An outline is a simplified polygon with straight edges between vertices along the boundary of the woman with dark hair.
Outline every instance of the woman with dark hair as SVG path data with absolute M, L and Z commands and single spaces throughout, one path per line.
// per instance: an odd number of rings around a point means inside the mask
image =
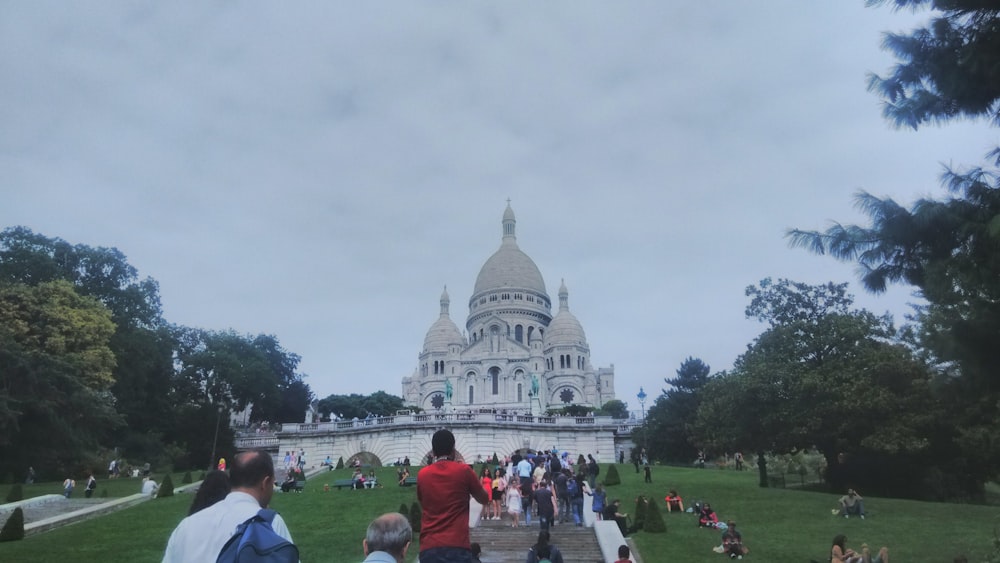
M 222 500 L 229 494 L 231 487 L 228 475 L 223 471 L 213 470 L 208 473 L 197 491 L 190 507 L 188 515 L 191 515 Z
M 537 543 L 529 549 L 526 561 L 526 563 L 537 563 L 543 559 L 547 559 L 554 563 L 564 563 L 563 557 L 559 549 L 555 546 L 550 544 L 550 535 L 548 531 L 540 531 L 538 538 Z
M 867 544 L 862 544 L 862 551 L 859 553 L 845 546 L 846 542 L 846 535 L 840 534 L 833 538 L 831 549 L 831 563 L 889 563 L 887 547 L 882 547 L 874 558 L 871 557 Z
M 499 515 L 493 513 L 493 477 L 489 468 L 485 466 L 481 469 L 480 477 L 480 481 L 488 497 L 488 502 L 484 505 L 481 518 L 484 520 L 490 520 Z

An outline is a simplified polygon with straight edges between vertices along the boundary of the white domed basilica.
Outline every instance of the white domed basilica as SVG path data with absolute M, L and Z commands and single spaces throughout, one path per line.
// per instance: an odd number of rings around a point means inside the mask
M 559 310 L 553 317 L 543 277 L 534 262 L 516 243 L 514 214 L 508 203 L 502 219 L 503 234 L 500 247 L 481 267 L 470 302 L 465 336 L 449 317 L 450 299 L 446 288 L 440 299 L 440 315 L 427 332 L 417 368 L 412 376 L 403 378 L 402 387 L 404 402 L 427 410 L 472 409 L 485 408 L 539 414 L 548 408 L 575 405 L 597 408 L 614 398 L 614 368 L 593 368 L 590 361 L 590 351 L 582 325 L 569 309 L 568 292 L 564 283 L 559 288 Z

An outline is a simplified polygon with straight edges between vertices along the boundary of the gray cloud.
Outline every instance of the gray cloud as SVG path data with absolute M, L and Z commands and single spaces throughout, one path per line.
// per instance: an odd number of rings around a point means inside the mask
M 173 5 L 14 3 L 0 20 L 0 166 L 5 180 L 0 225 L 21 225 L 75 242 L 119 247 L 142 272 L 160 281 L 166 317 L 178 324 L 276 334 L 288 349 L 300 354 L 316 393 L 399 391 L 399 378 L 412 372 L 424 333 L 437 316 L 440 288 L 448 283 L 455 323 L 463 325 L 475 275 L 499 243 L 501 212 L 509 196 L 517 213 L 519 242 L 540 267 L 552 296 L 565 277 L 573 310 L 585 327 L 596 363 L 617 365 L 619 396 L 632 402 L 639 385 L 658 390 L 687 355 L 701 357 L 716 370 L 726 369 L 762 327 L 743 318 L 743 287 L 769 275 L 813 282 L 854 280 L 852 267 L 786 247 L 782 234 L 786 227 L 824 228 L 829 220 L 857 221 L 850 196 L 859 187 L 906 202 L 936 192 L 940 162 L 975 163 L 997 138 L 985 125 L 962 123 L 916 133 L 892 130 L 881 117 L 878 99 L 865 91 L 865 71 L 884 71 L 893 61 L 879 49 L 880 31 L 911 28 L 922 17 L 830 0 L 805 4 L 789 0 L 762 4 L 706 2 L 683 6 L 652 2 L 613 6 L 602 3 L 217 3 Z M 904 313 L 909 291 L 901 287 L 878 299 L 855 289 L 862 306 Z

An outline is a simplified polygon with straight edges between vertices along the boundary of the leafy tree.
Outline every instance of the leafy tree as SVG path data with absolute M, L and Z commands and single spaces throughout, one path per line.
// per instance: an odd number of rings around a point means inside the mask
M 944 413 L 932 394 L 930 373 L 905 347 L 891 340 L 894 332 L 890 319 L 850 309 L 851 302 L 842 285 L 806 286 L 783 280 L 774 285 L 768 280 L 758 288 L 748 288 L 748 295 L 756 296 L 746 315 L 756 316 L 772 325 L 737 359 L 732 372 L 715 377 L 706 385 L 695 428 L 697 435 L 708 444 L 727 450 L 789 452 L 815 445 L 827 459 L 831 484 L 838 487 L 847 481 L 874 490 L 905 495 L 922 495 L 927 474 L 920 470 L 900 473 L 900 466 L 919 460 L 919 467 L 933 466 L 948 440 L 941 423 Z M 828 312 L 822 315 L 822 307 L 801 307 L 788 293 L 802 293 L 826 304 Z M 767 307 L 760 308 L 756 297 L 762 297 Z
M 175 332 L 178 344 L 177 361 L 180 367 L 179 380 L 175 382 L 175 392 L 179 395 L 176 400 L 189 403 L 211 403 L 226 412 L 240 412 L 252 406 L 250 421 L 278 420 L 285 413 L 301 421 L 305 411 L 312 399 L 311 391 L 294 369 L 299 360 L 299 356 L 285 352 L 273 336 L 262 335 L 251 337 L 228 331 L 216 332 L 178 327 Z
M 276 416 L 273 420 L 283 422 L 305 422 L 305 418 L 306 412 L 314 399 L 314 395 L 309 386 L 304 382 L 300 380 L 295 380 L 290 383 L 281 390 L 281 402 L 280 407 Z
M 394 415 L 397 411 L 402 409 L 404 405 L 402 398 L 387 393 L 383 391 L 378 391 L 368 396 L 363 402 L 364 407 L 366 411 L 376 416 L 387 416 Z
M 357 394 L 343 395 L 331 394 L 317 403 L 317 408 L 323 417 L 327 417 L 332 414 L 344 419 L 351 419 L 355 418 L 362 419 L 370 415 L 381 416 L 387 416 L 395 414 L 397 410 L 403 409 L 404 403 L 402 398 L 379 391 L 367 396 Z
M 54 281 L 32 286 L 20 284 L 0 284 L 0 470 L 9 471 L 28 465 L 64 469 L 91 451 L 96 451 L 100 443 L 121 421 L 114 409 L 114 399 L 109 390 L 113 382 L 114 357 L 108 345 L 114 327 L 107 309 L 95 300 L 79 295 L 68 282 Z
M 837 224 L 823 232 L 792 229 L 788 233 L 791 244 L 858 264 L 864 287 L 879 294 L 891 283 L 911 284 L 928 303 L 916 310 L 910 342 L 947 377 L 941 378 L 935 391 L 942 402 L 950 403 L 947 429 L 939 433 L 952 439 L 953 450 L 941 453 L 959 466 L 941 474 L 961 481 L 959 487 L 970 489 L 969 483 L 996 478 L 1000 464 L 1000 445 L 990 438 L 1000 432 L 1000 355 L 994 344 L 1000 336 L 1000 221 L 999 148 L 989 154 L 994 169 L 972 168 L 962 171 L 946 168 L 941 181 L 951 195 L 943 199 L 922 199 L 907 208 L 887 198 L 878 198 L 863 192 L 856 196 L 858 207 L 869 216 L 869 226 Z M 885 99 L 885 116 L 896 125 L 916 128 L 929 122 L 945 123 L 955 118 L 987 118 L 995 125 L 1000 124 L 1000 28 L 996 23 L 1000 8 L 990 3 L 936 0 L 870 0 L 869 5 L 892 4 L 899 8 L 933 8 L 935 12 L 928 25 L 906 34 L 886 34 L 883 45 L 901 61 L 885 77 L 872 75 L 869 87 Z
M 162 445 L 159 429 L 163 421 L 173 418 L 168 397 L 172 373 L 172 343 L 164 331 L 157 283 L 150 278 L 140 279 L 135 268 L 128 263 L 125 255 L 116 249 L 71 244 L 59 238 L 49 238 L 23 227 L 13 227 L 0 232 L 0 281 L 32 286 L 60 280 L 72 283 L 78 294 L 98 299 L 110 312 L 116 330 L 108 344 L 116 360 L 112 375 L 114 382 L 110 390 L 114 397 L 116 408 L 127 423 L 117 427 L 113 437 L 117 445 L 123 446 L 135 457 L 151 457 Z
M 867 5 L 893 4 L 896 8 L 932 8 L 935 15 L 926 26 L 904 34 L 887 33 L 883 40 L 883 46 L 900 60 L 887 77 L 870 74 L 869 89 L 878 92 L 885 101 L 884 113 L 895 125 L 915 128 L 928 122 L 944 122 L 957 117 L 987 117 L 1000 125 L 1000 27 L 996 24 L 1000 10 L 995 3 L 970 0 L 868 0 Z
M 607 416 L 617 419 L 625 419 L 629 417 L 628 407 L 626 403 L 617 399 L 612 399 L 603 404 L 599 410 L 594 413 Z
M 700 448 L 696 445 L 692 429 L 701 399 L 703 389 L 709 380 L 710 367 L 699 359 L 689 357 L 684 361 L 676 372 L 676 378 L 664 380 L 673 388 L 664 391 L 647 413 L 648 441 L 649 450 L 653 458 L 666 460 L 687 462 L 695 458 Z

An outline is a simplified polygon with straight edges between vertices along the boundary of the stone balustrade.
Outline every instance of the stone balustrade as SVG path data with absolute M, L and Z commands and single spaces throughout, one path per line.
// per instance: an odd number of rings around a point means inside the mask
M 564 427 L 613 427 L 619 435 L 630 435 L 639 424 L 634 422 L 623 423 L 620 419 L 605 417 L 538 416 L 534 415 L 485 413 L 480 412 L 454 412 L 450 413 L 427 413 L 404 415 L 397 415 L 354 420 L 346 420 L 318 423 L 283 423 L 280 433 L 284 435 L 302 433 L 333 433 L 377 427 L 384 427 L 419 425 L 439 425 L 443 423 L 484 423 L 492 425 L 501 424 L 525 424 Z M 263 444 L 274 445 L 270 441 L 278 438 L 265 438 L 249 437 L 240 439 L 240 444 Z M 249 445 L 246 447 L 261 447 Z

